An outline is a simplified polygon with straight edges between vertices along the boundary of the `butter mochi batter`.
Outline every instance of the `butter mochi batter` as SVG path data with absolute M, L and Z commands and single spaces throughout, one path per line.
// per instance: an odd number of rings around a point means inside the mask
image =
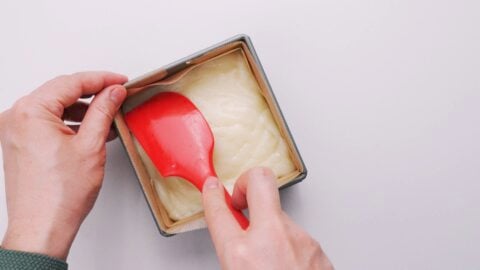
M 263 166 L 271 168 L 278 178 L 295 172 L 296 168 L 290 157 L 287 145 L 276 124 L 258 85 L 241 50 L 237 50 L 204 63 L 191 70 L 183 77 L 172 85 L 161 86 L 145 91 L 172 91 L 181 93 L 190 99 L 199 109 L 203 113 L 211 128 L 215 138 L 214 153 L 214 165 L 219 178 L 231 194 L 236 180 L 247 169 L 258 166 Z M 172 220 L 178 221 L 189 217 L 202 211 L 201 196 L 200 192 L 188 182 L 178 177 L 171 177 L 165 178 L 161 176 L 138 142 L 134 140 L 136 146 L 151 178 L 160 199 Z

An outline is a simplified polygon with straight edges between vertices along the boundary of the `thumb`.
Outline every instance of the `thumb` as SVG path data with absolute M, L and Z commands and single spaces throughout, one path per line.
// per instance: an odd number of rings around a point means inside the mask
M 86 113 L 79 130 L 78 134 L 80 137 L 87 138 L 94 141 L 104 145 L 108 136 L 112 122 L 116 113 L 126 97 L 126 89 L 120 85 L 111 85 L 95 96 Z
M 239 234 L 241 230 L 237 222 L 234 218 L 225 201 L 225 192 L 223 187 L 216 177 L 208 177 L 204 184 L 202 193 L 205 218 L 215 247 L 220 247 L 227 240 Z

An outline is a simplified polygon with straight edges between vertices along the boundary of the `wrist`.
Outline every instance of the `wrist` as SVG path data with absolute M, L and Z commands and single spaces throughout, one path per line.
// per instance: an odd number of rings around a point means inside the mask
M 32 221 L 22 222 L 17 221 L 9 223 L 9 224 L 2 243 L 2 248 L 12 250 L 22 251 L 43 254 L 51 257 L 60 259 L 65 261 L 68 255 L 72 243 L 78 230 L 78 227 L 64 226 L 57 224 L 40 223 L 41 225 Z

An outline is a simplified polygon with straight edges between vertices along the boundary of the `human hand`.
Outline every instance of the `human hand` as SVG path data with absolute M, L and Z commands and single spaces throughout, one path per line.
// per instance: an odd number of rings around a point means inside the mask
M 255 168 L 243 174 L 236 183 L 232 199 L 233 205 L 238 209 L 244 209 L 248 205 L 250 216 L 250 227 L 245 231 L 240 228 L 225 204 L 224 192 L 218 179 L 212 177 L 207 179 L 203 188 L 203 202 L 207 224 L 221 265 L 223 269 L 302 269 L 333 269 L 332 265 L 316 241 L 292 221 L 281 209 L 279 194 L 274 176 L 271 170 L 263 168 Z
M 61 76 L 47 82 L 31 93 L 17 101 L 12 108 L 0 114 L 0 137 L 3 153 L 8 219 L 8 227 L 2 243 L 3 248 L 44 254 L 65 260 L 73 240 L 82 222 L 92 208 L 102 184 L 106 159 L 106 149 L 105 144 L 109 133 L 113 118 L 126 96 L 126 89 L 120 85 L 128 79 L 121 75 L 105 72 L 84 72 L 71 75 Z M 88 108 L 77 102 L 80 97 L 96 95 Z M 63 119 L 82 122 L 78 130 L 65 125 Z

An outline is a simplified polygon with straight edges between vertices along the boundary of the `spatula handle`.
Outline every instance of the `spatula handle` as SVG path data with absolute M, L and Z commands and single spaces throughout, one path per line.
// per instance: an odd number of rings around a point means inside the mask
M 225 199 L 226 203 L 232 214 L 235 218 L 243 230 L 246 230 L 249 226 L 249 221 L 242 211 L 237 209 L 233 207 L 232 202 L 231 196 L 230 195 L 224 187 L 225 197 Z

